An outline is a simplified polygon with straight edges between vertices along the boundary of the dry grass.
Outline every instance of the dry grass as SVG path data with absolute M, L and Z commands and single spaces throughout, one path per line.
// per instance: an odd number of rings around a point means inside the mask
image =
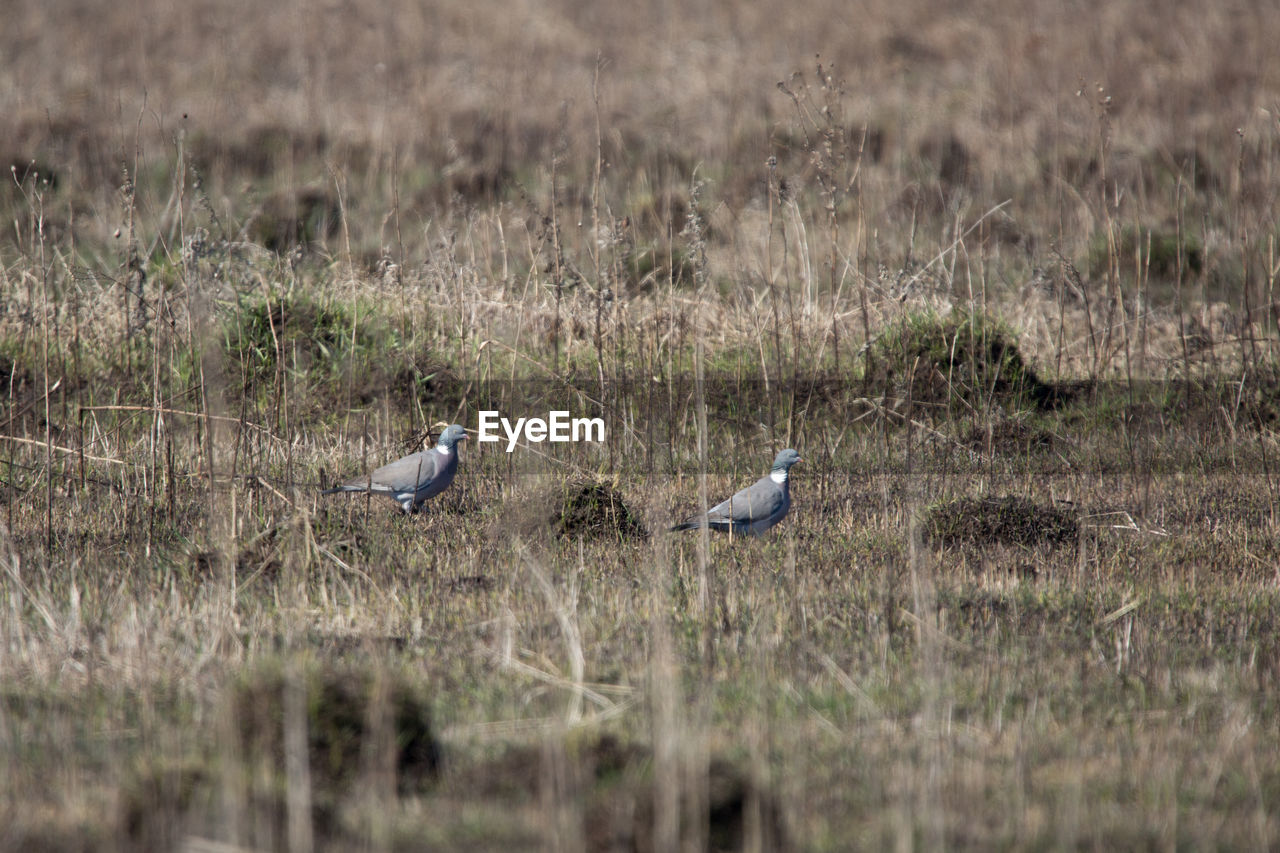
M 0 154 L 14 165 L 0 247 L 0 472 L 0 849 L 549 849 L 1272 848 L 1280 844 L 1277 444 L 1280 398 L 1276 319 L 1280 22 L 1261 9 L 1136 4 L 843 5 L 812 0 L 788 8 L 493 3 L 159 8 L 130 0 L 97 10 L 22 2 L 3 28 Z M 456 486 L 412 519 L 385 502 L 317 498 L 318 487 L 418 448 L 431 429 L 490 408 L 537 417 L 554 408 L 607 420 L 603 446 L 467 447 Z M 759 476 L 780 447 L 800 447 L 792 516 L 761 541 L 662 535 L 670 520 Z

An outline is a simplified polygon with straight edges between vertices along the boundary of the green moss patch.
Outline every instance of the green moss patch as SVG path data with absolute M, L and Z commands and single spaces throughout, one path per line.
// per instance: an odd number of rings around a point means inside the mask
M 908 397 L 919 403 L 979 410 L 992 402 L 1012 407 L 1053 408 L 1062 401 L 1052 385 L 1045 383 L 1021 354 L 1014 333 L 1000 322 L 984 315 L 954 311 L 944 318 L 932 313 L 912 315 L 887 332 L 867 351 L 866 364 L 868 386 L 892 398 Z

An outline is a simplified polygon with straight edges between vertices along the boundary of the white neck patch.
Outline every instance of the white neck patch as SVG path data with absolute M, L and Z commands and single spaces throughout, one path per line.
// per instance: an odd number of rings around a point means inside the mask
M 788 471 L 784 468 L 780 469 L 771 470 L 770 475 L 770 479 L 777 484 L 782 484 L 786 482 L 788 478 Z

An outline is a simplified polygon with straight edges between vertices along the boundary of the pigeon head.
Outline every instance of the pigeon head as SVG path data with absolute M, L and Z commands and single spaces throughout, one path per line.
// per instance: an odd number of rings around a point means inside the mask
M 784 472 L 788 471 L 791 466 L 803 460 L 795 449 L 788 448 L 781 451 L 776 457 L 771 470 Z
M 446 428 L 439 437 L 437 447 L 442 450 L 449 452 L 453 451 L 458 442 L 468 439 L 463 425 L 454 424 Z

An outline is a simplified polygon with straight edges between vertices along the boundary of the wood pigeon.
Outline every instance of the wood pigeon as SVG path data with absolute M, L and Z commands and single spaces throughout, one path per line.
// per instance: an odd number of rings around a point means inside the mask
M 696 516 L 681 524 L 671 527 L 673 531 L 695 529 L 705 525 L 713 530 L 728 531 L 736 535 L 760 535 L 780 521 L 788 512 L 790 505 L 788 472 L 791 466 L 803 460 L 794 449 L 786 449 L 778 453 L 769 474 L 752 485 L 737 492 L 734 496 L 710 509 L 704 516 Z
M 454 478 L 458 463 L 457 443 L 467 439 L 464 427 L 455 423 L 444 430 L 434 448 L 409 455 L 379 468 L 367 476 L 351 480 L 320 493 L 326 495 L 342 492 L 364 492 L 389 497 L 399 503 L 406 513 L 418 512 L 423 502 L 441 492 L 450 485 Z

